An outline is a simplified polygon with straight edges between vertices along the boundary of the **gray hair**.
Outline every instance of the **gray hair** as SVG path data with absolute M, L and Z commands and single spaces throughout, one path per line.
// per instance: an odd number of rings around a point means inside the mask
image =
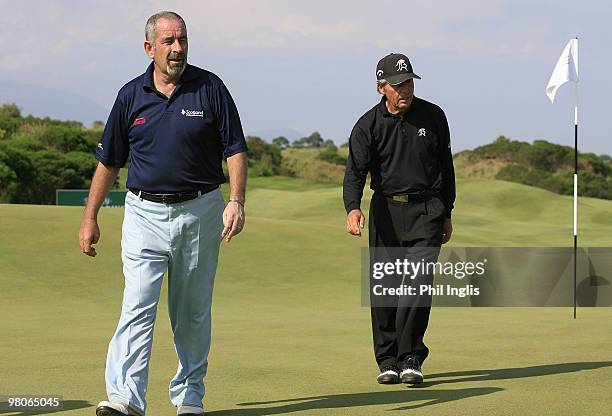
M 384 87 L 388 82 L 385 78 L 377 80 L 376 85 L 377 91 L 380 92 L 380 88 Z
M 174 12 L 170 11 L 161 11 L 151 16 L 147 21 L 145 28 L 145 38 L 147 42 L 154 42 L 156 34 L 156 26 L 158 19 L 163 18 L 180 21 L 186 33 L 186 25 L 184 20 L 181 16 Z

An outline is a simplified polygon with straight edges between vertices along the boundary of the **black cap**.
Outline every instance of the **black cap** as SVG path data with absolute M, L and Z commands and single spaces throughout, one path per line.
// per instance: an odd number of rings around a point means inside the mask
M 390 85 L 398 85 L 412 78 L 421 79 L 420 76 L 416 75 L 409 60 L 405 55 L 392 53 L 386 56 L 379 61 L 376 68 L 376 74 L 377 80 L 385 79 Z

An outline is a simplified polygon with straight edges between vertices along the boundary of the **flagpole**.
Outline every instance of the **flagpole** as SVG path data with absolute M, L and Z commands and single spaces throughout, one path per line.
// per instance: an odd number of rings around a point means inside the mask
M 574 260 L 574 272 L 573 301 L 573 316 L 576 320 L 577 296 L 577 241 L 578 237 L 577 232 L 577 219 L 578 181 L 578 82 L 575 82 L 575 104 L 574 143 L 574 172 L 573 211 L 573 240 L 574 250 L 573 254 Z M 576 60 L 578 63 L 578 39 L 576 36 Z
M 578 72 L 578 37 L 570 40 L 564 49 L 554 69 L 546 88 L 546 93 L 553 104 L 558 88 L 569 81 L 575 82 L 574 141 L 574 164 L 573 187 L 573 266 L 574 271 L 573 304 L 573 313 L 574 319 L 576 319 L 577 309 L 577 252 L 578 234 L 577 229 L 578 215 L 577 211 L 578 207 L 578 128 L 578 83 L 579 79 Z

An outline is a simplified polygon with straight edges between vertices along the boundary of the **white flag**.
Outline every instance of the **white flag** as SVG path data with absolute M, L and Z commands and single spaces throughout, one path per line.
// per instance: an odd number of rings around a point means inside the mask
M 578 39 L 571 39 L 566 46 L 557 63 L 546 88 L 546 93 L 553 104 L 554 102 L 554 98 L 559 87 L 569 81 L 578 83 Z

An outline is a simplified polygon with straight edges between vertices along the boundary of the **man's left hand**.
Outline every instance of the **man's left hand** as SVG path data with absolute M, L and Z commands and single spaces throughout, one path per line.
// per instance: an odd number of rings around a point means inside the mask
M 223 215 L 223 221 L 224 227 L 222 231 L 221 236 L 226 242 L 230 242 L 233 237 L 241 232 L 245 223 L 245 214 L 243 204 L 236 201 L 230 201 L 225 208 Z
M 453 231 L 452 222 L 451 218 L 446 218 L 444 223 L 442 227 L 442 244 L 443 244 L 447 243 L 450 239 Z

